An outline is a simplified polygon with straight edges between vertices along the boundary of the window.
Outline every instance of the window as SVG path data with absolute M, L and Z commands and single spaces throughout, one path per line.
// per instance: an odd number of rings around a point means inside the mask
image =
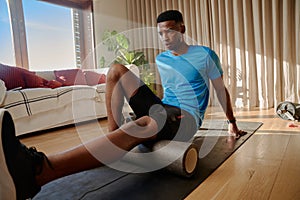
M 29 66 L 30 70 L 54 69 L 71 68 L 76 68 L 75 55 L 75 48 L 72 21 L 72 9 L 65 7 L 43 2 L 41 2 L 34 0 L 23 1 L 23 6 L 25 23 L 27 42 Z
M 8 11 L 7 3 L 4 1 L 0 1 L 0 43 L 2 47 L 2 48 L 0 51 L 0 63 L 1 63 L 14 66 L 15 65 L 16 65 L 14 57 L 14 50 L 12 40 L 12 36 L 10 23 L 10 19 Z
M 92 12 L 92 0 L 75 1 L 63 0 L 58 1 L 54 0 L 43 0 L 42 2 L 37 0 L 2 0 L 0 3 L 0 41 L 5 50 L 0 52 L 0 62 L 5 64 L 19 66 L 32 70 L 48 70 L 68 68 L 83 68 L 87 67 L 91 68 L 95 68 L 94 53 L 94 48 Z

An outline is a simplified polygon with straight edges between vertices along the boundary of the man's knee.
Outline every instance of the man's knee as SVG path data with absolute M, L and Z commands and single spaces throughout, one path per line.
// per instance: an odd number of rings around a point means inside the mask
M 135 121 L 136 124 L 143 127 L 146 126 L 147 126 L 151 123 L 153 123 L 153 119 L 151 117 L 147 116 L 141 116 L 143 117 L 139 118 L 136 120 Z
M 120 79 L 121 76 L 125 74 L 125 73 L 129 71 L 128 68 L 121 64 L 112 64 L 110 67 L 110 68 L 107 75 L 107 79 L 111 80 Z

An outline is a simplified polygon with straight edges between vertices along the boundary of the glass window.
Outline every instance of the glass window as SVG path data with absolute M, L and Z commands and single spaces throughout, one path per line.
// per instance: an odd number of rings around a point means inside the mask
M 23 4 L 26 32 L 28 53 L 30 70 L 48 70 L 70 68 L 76 68 L 75 55 L 75 50 L 73 29 L 72 22 L 72 12 L 71 8 L 68 8 L 34 0 L 24 0 Z
M 1 46 L 0 55 L 0 63 L 14 66 L 15 64 L 14 49 L 12 41 L 12 36 L 10 24 L 10 19 L 8 11 L 7 2 L 2 0 L 0 2 L 0 42 Z

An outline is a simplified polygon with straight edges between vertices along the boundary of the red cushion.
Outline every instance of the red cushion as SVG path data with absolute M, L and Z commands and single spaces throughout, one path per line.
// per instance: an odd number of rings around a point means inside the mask
M 105 74 L 101 74 L 91 71 L 85 71 L 84 73 L 87 84 L 91 86 L 94 85 L 101 84 L 106 82 L 106 76 Z
M 51 80 L 47 82 L 45 86 L 53 89 L 56 88 L 61 87 L 63 84 L 62 83 L 55 80 Z
M 0 79 L 4 81 L 6 86 L 7 90 L 9 90 L 20 87 L 23 88 L 25 88 L 26 87 L 25 82 L 23 79 L 23 75 L 22 75 L 24 71 L 28 71 L 27 70 L 17 67 L 9 66 L 1 64 L 0 65 Z
M 25 82 L 25 87 L 28 88 L 38 88 L 45 87 L 45 85 L 46 85 L 48 81 L 44 79 L 43 78 L 38 76 L 33 72 L 30 72 L 26 71 L 28 72 L 23 72 L 23 78 Z
M 82 71 L 83 70 L 77 69 L 67 69 L 65 70 L 54 70 L 54 73 L 56 77 L 56 80 L 62 83 L 64 85 L 62 86 L 79 85 L 87 85 L 85 77 Z

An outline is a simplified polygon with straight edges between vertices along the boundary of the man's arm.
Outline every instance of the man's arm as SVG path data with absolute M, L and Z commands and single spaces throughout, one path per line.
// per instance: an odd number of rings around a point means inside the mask
M 155 68 L 155 77 L 156 81 L 155 86 L 157 93 L 156 95 L 161 99 L 163 98 L 163 90 L 162 86 L 161 79 L 159 72 L 157 68 Z
M 233 112 L 230 96 L 228 91 L 224 84 L 224 82 L 222 76 L 213 80 L 212 81 L 213 86 L 216 91 L 217 96 L 218 100 L 220 103 L 222 108 L 225 113 L 228 120 L 230 122 L 228 128 L 228 132 L 231 134 L 235 134 L 236 136 L 240 136 L 246 134 L 246 132 L 242 130 L 239 130 L 236 124 L 235 119 Z

